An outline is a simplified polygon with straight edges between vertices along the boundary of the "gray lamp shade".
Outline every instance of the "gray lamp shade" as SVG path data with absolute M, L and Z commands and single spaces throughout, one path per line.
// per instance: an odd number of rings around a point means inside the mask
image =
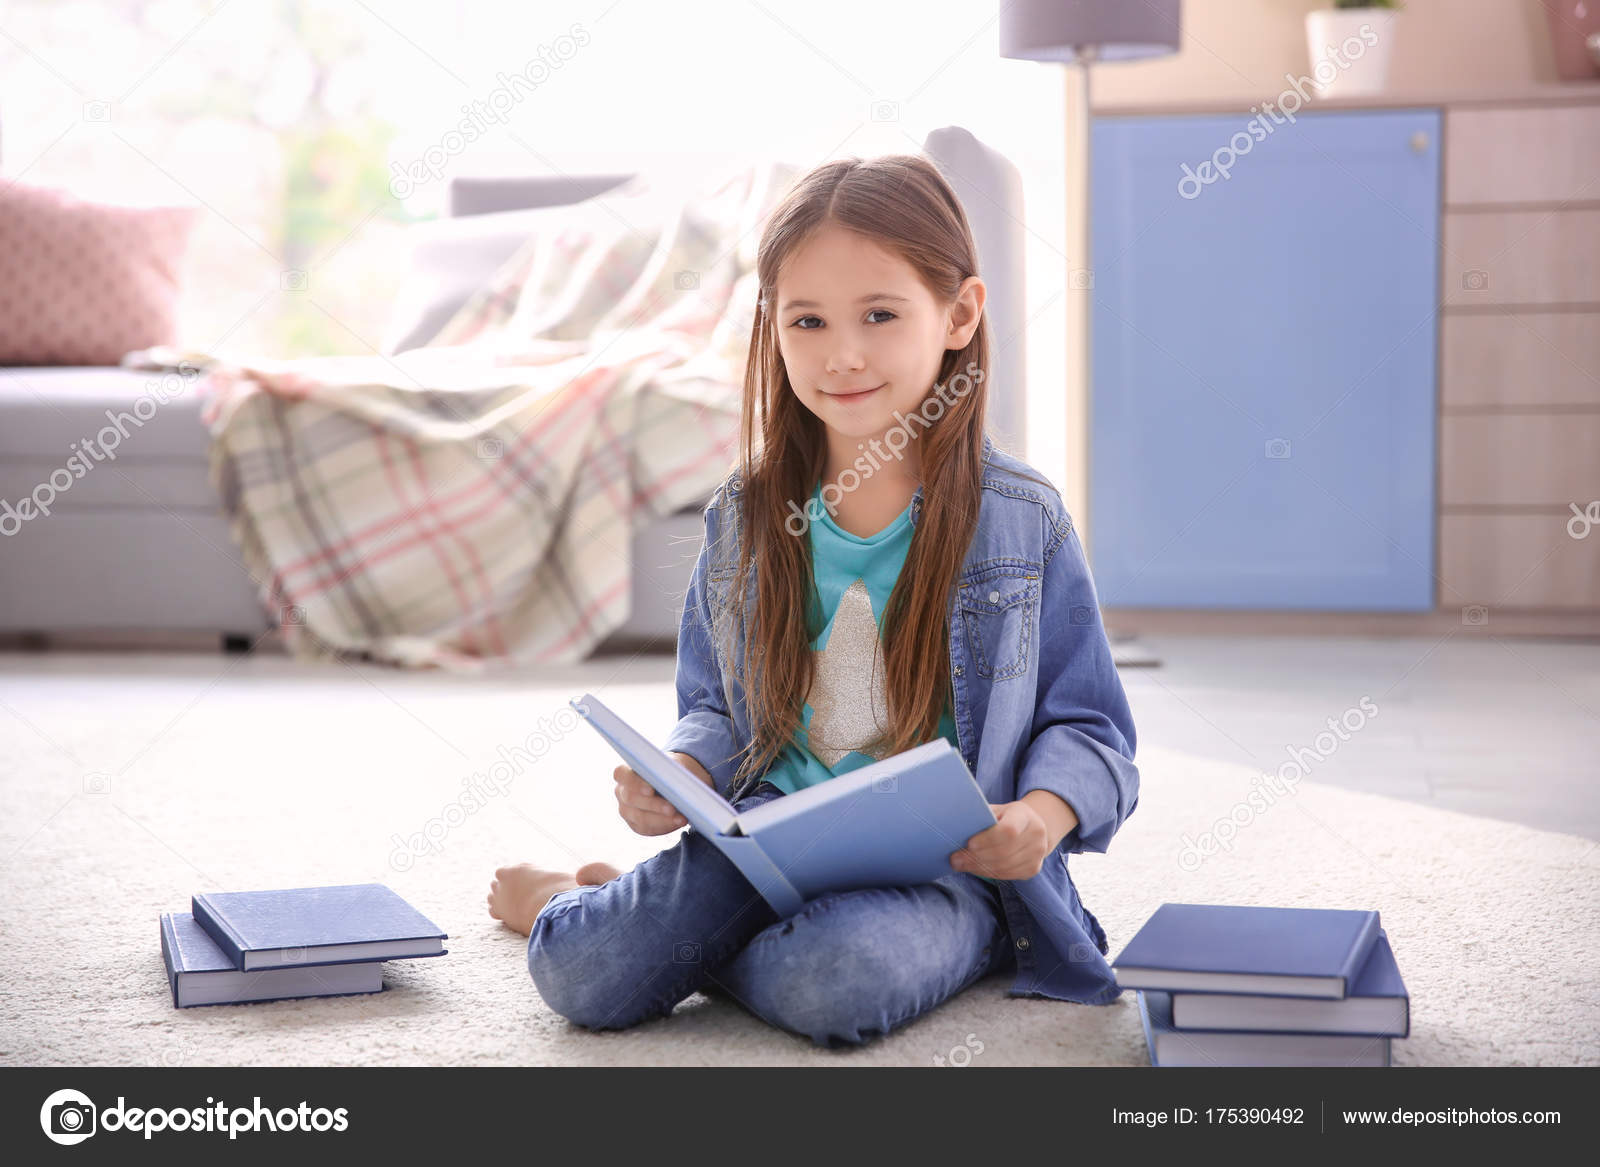
M 999 50 L 1002 57 L 1046 61 L 1072 62 L 1084 47 L 1093 47 L 1092 59 L 1104 61 L 1128 60 L 1177 53 L 1180 42 L 1180 0 L 1013 0 L 1001 7 L 999 23 Z

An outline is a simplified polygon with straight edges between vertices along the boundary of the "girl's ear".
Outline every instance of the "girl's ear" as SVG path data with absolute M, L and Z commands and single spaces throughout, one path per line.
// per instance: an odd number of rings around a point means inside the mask
M 947 349 L 962 349 L 969 343 L 979 324 L 986 299 L 986 286 L 979 276 L 970 276 L 963 281 L 949 310 L 950 323 L 947 335 Z

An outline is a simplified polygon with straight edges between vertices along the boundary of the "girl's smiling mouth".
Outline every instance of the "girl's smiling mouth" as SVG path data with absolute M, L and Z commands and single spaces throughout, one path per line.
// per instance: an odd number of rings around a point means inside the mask
M 881 383 L 879 386 L 851 393 L 831 393 L 825 394 L 833 399 L 848 403 L 865 399 L 884 387 Z

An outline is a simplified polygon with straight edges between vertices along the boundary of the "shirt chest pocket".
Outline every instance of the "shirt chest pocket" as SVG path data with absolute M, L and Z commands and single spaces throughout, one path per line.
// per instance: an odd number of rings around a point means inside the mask
M 1028 671 L 1033 646 L 1039 597 L 1038 574 L 1019 571 L 994 574 L 960 585 L 958 590 L 960 611 L 969 657 L 980 678 L 996 681 L 1023 675 Z
M 704 579 L 704 592 L 711 610 L 718 614 L 725 612 L 730 608 L 734 597 L 734 583 L 737 572 L 736 566 L 715 566 L 708 570 Z

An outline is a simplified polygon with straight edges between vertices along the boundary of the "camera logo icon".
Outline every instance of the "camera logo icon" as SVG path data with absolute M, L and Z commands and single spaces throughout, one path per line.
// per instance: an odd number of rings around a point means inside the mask
M 97 1126 L 97 1110 L 94 1103 L 83 1093 L 70 1089 L 61 1089 L 49 1095 L 41 1108 L 40 1119 L 43 1131 L 53 1142 L 63 1145 L 76 1145 L 95 1134 Z
M 673 946 L 673 961 L 677 963 L 699 963 L 701 959 L 701 946 L 698 942 L 680 941 Z

